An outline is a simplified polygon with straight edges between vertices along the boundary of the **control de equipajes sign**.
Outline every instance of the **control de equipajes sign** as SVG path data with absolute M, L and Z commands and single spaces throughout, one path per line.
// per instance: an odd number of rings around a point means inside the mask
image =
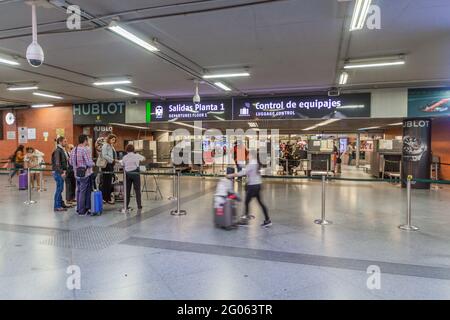
M 303 96 L 281 97 L 238 99 L 234 99 L 233 116 L 234 120 L 259 119 L 308 119 L 351 118 L 369 118 L 371 114 L 371 97 L 370 93 L 361 93 L 359 94 L 344 94 L 337 97 L 321 96 Z

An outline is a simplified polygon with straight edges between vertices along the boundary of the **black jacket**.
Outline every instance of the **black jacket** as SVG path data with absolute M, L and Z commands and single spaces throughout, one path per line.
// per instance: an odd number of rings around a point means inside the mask
M 68 170 L 68 161 L 67 156 L 65 151 L 59 147 L 58 146 L 52 154 L 52 171 L 62 174 L 63 172 Z

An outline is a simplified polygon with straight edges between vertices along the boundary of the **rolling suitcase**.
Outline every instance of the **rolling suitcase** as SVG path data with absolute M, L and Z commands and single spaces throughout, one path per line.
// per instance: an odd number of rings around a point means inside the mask
M 91 210 L 90 210 L 92 215 L 98 215 L 102 214 L 103 208 L 103 201 L 102 192 L 96 190 L 91 193 Z
M 219 207 L 214 209 L 214 222 L 217 228 L 222 228 L 228 230 L 234 229 L 236 226 L 236 203 L 234 199 L 227 198 L 224 204 Z
M 113 184 L 113 190 L 114 198 L 116 202 L 123 202 L 124 200 L 124 186 L 123 181 L 118 181 Z
M 28 188 L 28 176 L 27 172 L 24 172 L 19 174 L 19 190 L 27 190 Z

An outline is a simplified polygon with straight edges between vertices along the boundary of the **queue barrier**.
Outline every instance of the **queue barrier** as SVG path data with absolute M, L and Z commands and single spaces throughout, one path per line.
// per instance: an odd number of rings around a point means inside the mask
M 187 211 L 180 208 L 180 187 L 181 177 L 205 177 L 217 178 L 224 177 L 225 175 L 190 173 L 183 172 L 174 169 L 172 173 L 154 172 L 132 172 L 126 173 L 123 171 L 99 172 L 102 174 L 118 174 L 122 173 L 124 176 L 124 192 L 125 194 L 124 205 L 120 212 L 128 213 L 126 205 L 126 174 L 135 174 L 153 176 L 173 176 L 173 196 L 171 200 L 177 200 L 176 209 L 171 211 L 171 215 L 178 216 L 186 215 Z M 330 225 L 333 223 L 326 219 L 326 181 L 333 181 L 372 182 L 390 182 L 391 179 L 380 178 L 370 179 L 362 179 L 335 177 L 325 175 L 319 176 L 285 176 L 263 175 L 263 179 L 273 179 L 312 180 L 321 180 L 322 184 L 321 211 L 321 218 L 313 222 L 322 226 Z M 450 180 L 439 180 L 414 178 L 410 175 L 405 181 L 407 188 L 407 200 L 406 223 L 398 227 L 402 230 L 409 231 L 416 231 L 420 228 L 412 224 L 412 184 L 416 182 L 433 184 L 450 185 Z M 32 172 L 53 172 L 50 169 L 36 168 L 27 169 L 28 181 L 27 199 L 26 204 L 31 205 L 38 202 L 32 200 L 32 196 L 30 178 Z M 0 171 L 10 171 L 10 168 L 0 168 Z

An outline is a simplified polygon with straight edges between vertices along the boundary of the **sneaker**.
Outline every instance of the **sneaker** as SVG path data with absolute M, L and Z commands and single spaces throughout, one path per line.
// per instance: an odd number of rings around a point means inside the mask
M 267 220 L 263 222 L 264 223 L 260 225 L 262 226 L 260 227 L 267 228 L 269 227 L 273 225 L 272 224 L 271 220 Z
M 64 208 L 63 208 L 55 208 L 54 211 L 57 212 L 64 212 L 68 210 Z

